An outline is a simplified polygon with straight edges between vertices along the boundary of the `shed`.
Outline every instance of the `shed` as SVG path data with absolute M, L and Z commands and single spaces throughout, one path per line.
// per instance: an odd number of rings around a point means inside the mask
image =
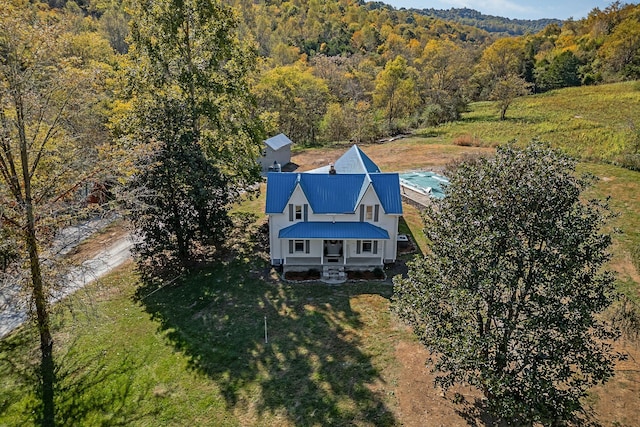
M 277 164 L 281 167 L 287 164 L 291 161 L 291 147 L 292 141 L 287 136 L 281 133 L 264 141 L 265 144 L 258 162 L 261 166 L 263 172 L 267 172 Z

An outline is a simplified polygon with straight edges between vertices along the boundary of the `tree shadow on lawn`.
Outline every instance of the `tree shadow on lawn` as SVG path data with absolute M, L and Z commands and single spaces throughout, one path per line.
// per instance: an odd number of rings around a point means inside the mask
M 154 410 L 140 410 L 140 402 L 149 394 L 149 384 L 135 383 L 135 373 L 145 365 L 145 360 L 137 361 L 124 353 L 115 364 L 103 357 L 107 350 L 99 350 L 87 352 L 84 346 L 80 355 L 76 349 L 76 342 L 72 342 L 66 349 L 65 354 L 57 354 L 56 365 L 55 401 L 56 411 L 55 417 L 57 425 L 95 425 L 126 426 L 145 418 L 154 419 Z M 0 424 L 4 425 L 2 419 L 4 414 L 15 425 L 29 425 L 42 423 L 42 403 L 39 398 L 39 362 L 34 341 L 37 337 L 36 328 L 31 326 L 22 328 L 6 339 L 0 341 L 0 377 L 10 382 L 10 388 L 0 387 Z
M 226 264 L 220 264 L 186 278 L 180 283 L 156 291 L 150 287 L 140 287 L 137 297 L 176 348 L 188 355 L 193 368 L 205 374 L 217 383 L 229 409 L 260 418 L 266 415 L 285 418 L 295 425 L 340 425 L 364 423 L 382 426 L 397 424 L 394 416 L 386 406 L 384 392 L 376 390 L 383 381 L 358 334 L 363 327 L 360 314 L 350 307 L 350 296 L 377 293 L 388 299 L 392 290 L 388 285 L 351 284 L 335 287 L 322 284 L 298 284 L 268 283 L 250 276 L 252 269 L 248 263 L 232 261 Z M 265 343 L 265 316 L 268 329 L 268 343 Z

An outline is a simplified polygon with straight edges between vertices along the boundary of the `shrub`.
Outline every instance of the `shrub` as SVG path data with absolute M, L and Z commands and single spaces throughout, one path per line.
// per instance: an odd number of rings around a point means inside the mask
M 463 146 L 478 147 L 482 146 L 482 141 L 477 136 L 469 134 L 464 134 L 454 138 L 452 142 L 454 145 Z

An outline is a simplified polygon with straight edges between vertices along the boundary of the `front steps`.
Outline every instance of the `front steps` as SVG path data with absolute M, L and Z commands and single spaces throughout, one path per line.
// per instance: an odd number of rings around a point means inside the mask
M 321 281 L 331 284 L 340 284 L 346 282 L 347 276 L 344 270 L 344 266 L 323 266 L 323 273 L 322 271 Z

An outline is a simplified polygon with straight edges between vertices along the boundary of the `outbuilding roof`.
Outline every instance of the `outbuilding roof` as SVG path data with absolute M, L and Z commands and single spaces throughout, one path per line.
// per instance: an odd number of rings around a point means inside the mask
M 265 144 L 275 151 L 280 149 L 288 145 L 292 144 L 292 142 L 287 136 L 281 133 L 266 140 L 265 139 Z
M 374 240 L 389 239 L 389 235 L 387 231 L 370 223 L 364 222 L 299 222 L 281 230 L 278 237 L 285 239 L 328 239 L 332 240 L 345 239 L 370 239 Z

